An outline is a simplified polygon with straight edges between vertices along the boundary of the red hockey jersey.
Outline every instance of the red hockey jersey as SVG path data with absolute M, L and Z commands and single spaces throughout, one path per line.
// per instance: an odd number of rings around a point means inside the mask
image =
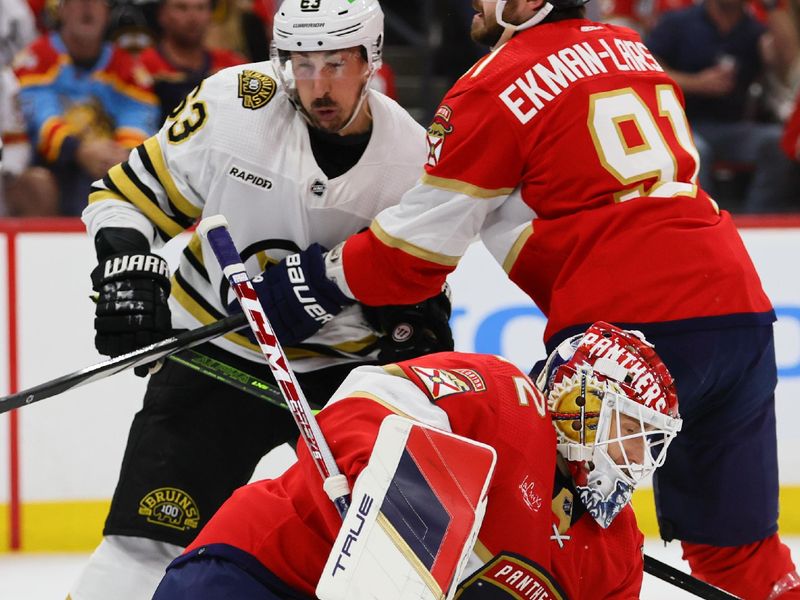
M 682 92 L 661 68 L 633 30 L 577 19 L 539 25 L 520 33 L 477 63 L 447 93 L 428 130 L 429 155 L 421 182 L 392 207 L 379 214 L 368 231 L 350 238 L 343 248 L 344 279 L 354 297 L 367 304 L 412 303 L 435 294 L 477 234 L 516 284 L 529 294 L 549 320 L 545 338 L 562 329 L 600 319 L 616 322 L 641 323 L 770 311 L 771 306 L 731 219 L 697 186 L 698 156 L 684 112 Z
M 534 562 L 551 572 L 570 599 L 637 598 L 642 580 L 642 537 L 631 508 L 625 508 L 608 529 L 601 529 L 588 514 L 578 515 L 577 502 L 566 487 L 553 485 L 556 468 L 555 435 L 543 397 L 516 367 L 495 356 L 454 353 L 441 353 L 386 367 L 362 367 L 354 370 L 319 417 L 320 426 L 341 470 L 352 484 L 367 464 L 381 421 L 392 412 L 492 445 L 497 453 L 496 470 L 489 491 L 488 506 L 471 565 L 481 565 L 500 553 L 514 553 Z M 304 443 L 298 445 L 298 462 L 279 478 L 258 482 L 239 489 L 222 507 L 187 550 L 214 543 L 226 543 L 251 553 L 279 578 L 297 590 L 312 596 L 342 519 L 322 489 L 320 477 Z

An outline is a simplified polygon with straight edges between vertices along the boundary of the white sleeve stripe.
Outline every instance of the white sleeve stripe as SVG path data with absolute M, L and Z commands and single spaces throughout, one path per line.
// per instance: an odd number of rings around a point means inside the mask
M 447 413 L 429 400 L 423 391 L 408 379 L 387 373 L 381 366 L 361 366 L 352 371 L 331 398 L 329 405 L 348 398 L 364 398 L 377 402 L 392 412 L 448 432 L 452 431 Z
M 507 196 L 502 196 L 491 199 L 478 199 L 462 193 L 455 193 L 419 183 L 404 195 L 400 203 L 381 212 L 375 220 L 387 235 L 435 255 L 449 257 L 461 257 L 480 232 L 489 214 L 502 204 Z

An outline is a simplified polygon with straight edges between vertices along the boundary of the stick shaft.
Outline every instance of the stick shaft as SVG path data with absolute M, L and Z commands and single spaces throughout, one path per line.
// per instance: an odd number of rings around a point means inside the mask
M 62 393 L 137 366 L 148 364 L 185 349 L 193 347 L 240 328 L 246 324 L 246 318 L 239 314 L 225 318 L 203 327 L 181 333 L 140 349 L 68 374 L 27 389 L 0 398 L 0 414 Z
M 201 221 L 198 231 L 207 240 L 219 263 L 246 316 L 264 357 L 268 364 L 323 480 L 340 475 L 338 467 L 284 352 L 271 326 L 227 228 L 227 221 L 218 215 Z M 345 495 L 333 500 L 342 517 L 347 509 L 348 501 Z
M 285 409 L 289 409 L 274 381 L 265 381 L 248 372 L 226 363 L 216 358 L 190 348 L 187 348 L 169 356 L 169 360 L 173 361 L 248 394 Z
M 709 600 L 738 600 L 738 597 L 731 594 L 723 590 L 698 579 L 650 556 L 644 555 L 644 571 L 652 575 L 701 598 Z

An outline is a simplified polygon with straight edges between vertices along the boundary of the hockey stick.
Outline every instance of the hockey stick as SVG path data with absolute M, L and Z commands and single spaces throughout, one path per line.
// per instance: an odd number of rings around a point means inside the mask
M 263 309 L 228 230 L 227 220 L 221 214 L 202 219 L 196 231 L 207 240 L 242 308 L 264 357 L 267 362 L 324 482 L 323 487 L 343 518 L 347 511 L 350 491 L 345 476 L 341 474 L 316 420 Z
M 710 600 L 739 600 L 738 596 L 733 595 L 721 589 L 700 580 L 652 557 L 644 554 L 644 571 L 698 597 Z
M 214 357 L 202 353 L 191 348 L 187 348 L 167 357 L 169 359 L 257 398 L 264 400 L 287 410 L 288 407 L 275 383 L 262 380 L 251 374 L 221 361 Z
M 186 349 L 193 347 L 240 328 L 247 323 L 244 315 L 238 314 L 227 317 L 203 327 L 181 333 L 140 349 L 56 378 L 42 384 L 0 398 L 0 414 L 60 394 L 64 392 L 104 378 L 130 368 L 148 364 Z

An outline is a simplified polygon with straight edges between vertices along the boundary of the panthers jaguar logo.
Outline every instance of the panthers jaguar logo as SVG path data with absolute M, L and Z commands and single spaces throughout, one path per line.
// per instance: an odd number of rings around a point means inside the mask
M 245 69 L 239 75 L 238 97 L 242 100 L 242 106 L 247 109 L 256 110 L 265 106 L 270 102 L 276 92 L 277 86 L 275 80 L 265 74 L 255 71 Z
M 427 165 L 434 167 L 438 164 L 446 136 L 453 132 L 454 128 L 450 121 L 452 114 L 452 110 L 446 105 L 441 105 L 434 116 L 433 121 L 427 131 L 427 140 L 428 150 Z

